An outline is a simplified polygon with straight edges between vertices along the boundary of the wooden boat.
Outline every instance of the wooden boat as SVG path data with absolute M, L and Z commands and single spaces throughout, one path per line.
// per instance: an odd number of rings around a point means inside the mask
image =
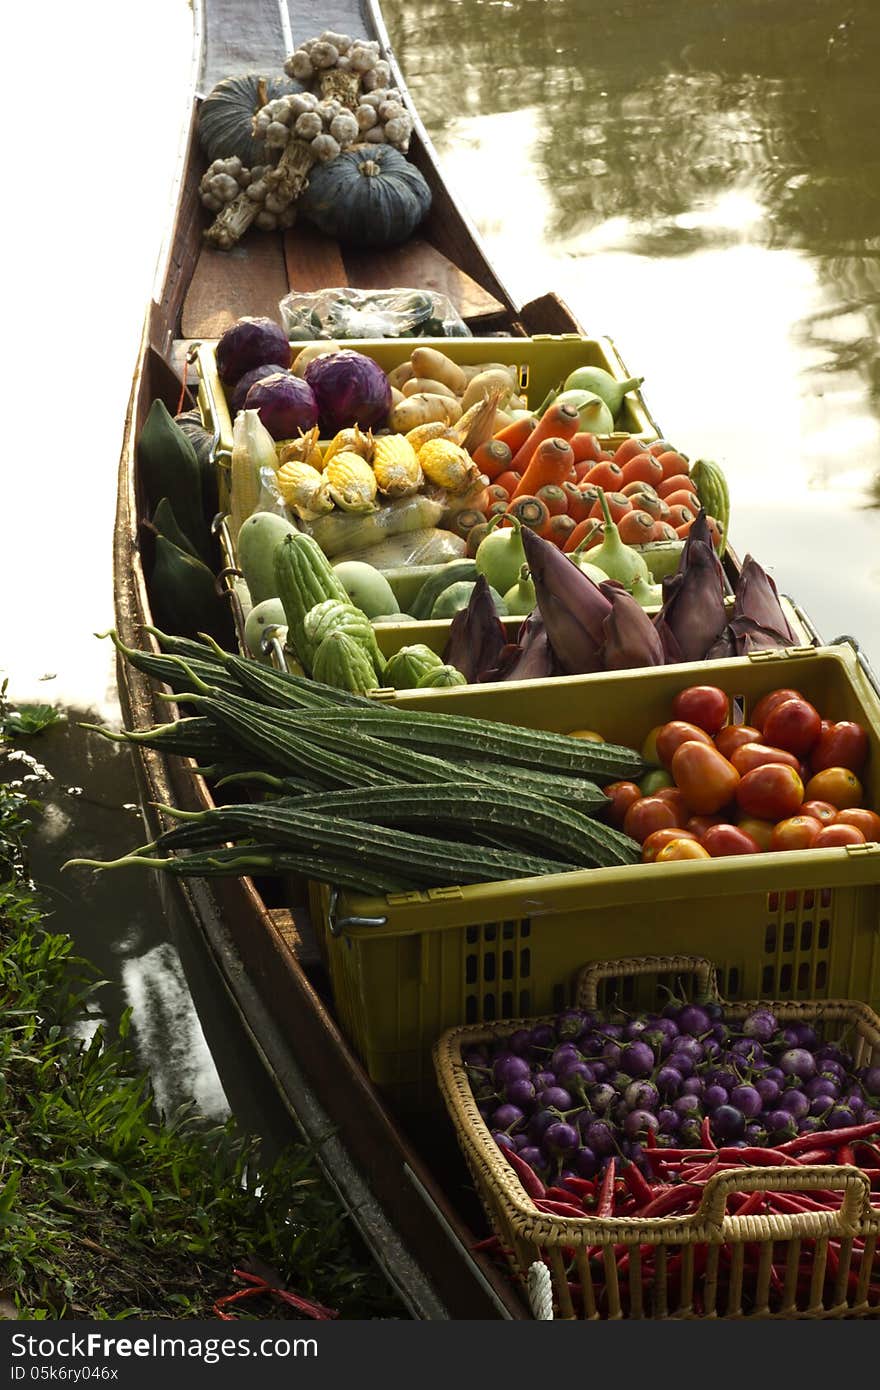
M 486 1259 L 471 1252 L 475 1240 L 459 1201 L 467 1179 L 450 1135 L 405 1133 L 374 1090 L 337 1028 L 326 1000 L 314 986 L 316 958 L 298 915 L 268 906 L 251 880 L 176 882 L 187 920 L 201 936 L 252 1050 L 299 1129 L 315 1147 L 320 1163 L 413 1315 L 420 1318 L 521 1317 L 527 1311 Z M 305 289 L 350 283 L 364 288 L 406 284 L 446 290 L 476 333 L 581 332 L 567 307 L 552 293 L 518 307 L 489 264 L 476 233 L 445 187 L 430 140 L 414 111 L 415 133 L 409 154 L 433 188 L 433 208 L 416 241 L 393 253 L 342 255 L 335 244 L 308 239 L 299 231 L 254 236 L 228 255 L 204 247 L 197 184 L 205 164 L 196 137 L 196 97 L 179 172 L 173 226 L 155 297 L 149 306 L 131 396 L 120 466 L 114 554 L 117 627 L 123 642 L 138 646 L 152 610 L 138 538 L 140 504 L 134 447 L 150 405 L 159 396 L 173 412 L 179 407 L 190 341 L 215 336 L 243 313 L 277 315 L 277 303 L 290 287 Z M 396 68 L 376 0 L 336 0 L 327 6 L 257 0 L 244 7 L 231 0 L 205 0 L 194 8 L 199 93 L 206 93 L 221 77 L 246 70 L 276 72 L 293 45 L 284 23 L 289 12 L 295 42 L 326 26 L 379 39 Z M 139 748 L 135 758 L 141 796 L 152 833 L 161 829 L 153 803 L 199 809 L 213 804 L 206 784 L 185 763 Z M 119 669 L 120 696 L 128 728 L 142 729 L 169 717 L 150 680 L 123 663 Z

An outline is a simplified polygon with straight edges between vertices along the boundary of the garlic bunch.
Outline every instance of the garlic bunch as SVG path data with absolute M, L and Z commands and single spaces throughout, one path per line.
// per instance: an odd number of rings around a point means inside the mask
M 408 149 L 413 127 L 412 119 L 402 102 L 399 91 L 393 88 L 378 88 L 373 91 L 362 94 L 354 114 L 360 130 L 360 138 L 363 142 L 377 144 L 388 143 L 405 154 Z
M 228 159 L 213 161 L 200 182 L 199 197 L 204 205 L 218 214 L 204 235 L 206 241 L 220 250 L 231 250 L 252 224 L 263 230 L 276 230 L 294 225 L 295 215 L 291 202 L 271 187 L 267 181 L 270 165 L 260 165 L 248 170 L 237 156 Z
M 357 105 L 359 92 L 371 90 L 390 80 L 390 65 L 381 58 L 378 41 L 354 39 L 349 35 L 327 30 L 317 37 L 305 41 L 285 62 L 284 69 L 288 76 L 314 87 L 325 97 L 336 97 L 352 110 Z
M 253 120 L 253 137 L 264 141 L 269 156 L 278 160 L 266 175 L 268 186 L 276 197 L 288 204 L 298 197 L 308 183 L 308 173 L 316 162 L 328 162 L 359 139 L 360 131 L 355 117 L 340 99 L 331 97 L 320 100 L 311 92 L 287 95 L 272 101 L 258 111 Z

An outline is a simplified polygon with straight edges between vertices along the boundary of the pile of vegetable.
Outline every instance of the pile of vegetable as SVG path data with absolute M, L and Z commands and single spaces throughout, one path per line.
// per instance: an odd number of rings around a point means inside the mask
M 385 245 L 406 239 L 430 209 L 431 193 L 421 173 L 405 157 L 414 124 L 397 90 L 390 86 L 390 68 L 376 41 L 355 40 L 349 35 L 327 31 L 301 45 L 284 64 L 290 81 L 268 81 L 251 75 L 223 80 L 207 97 L 200 113 L 200 135 L 210 162 L 198 189 L 203 204 L 217 216 L 205 233 L 206 242 L 222 250 L 231 250 L 252 224 L 269 231 L 293 225 L 298 207 L 324 233 L 363 245 Z
M 759 1005 L 747 1016 L 728 1014 L 721 1003 L 694 1004 L 673 1000 L 660 1013 L 614 1016 L 614 1022 L 576 1008 L 487 1044 L 468 1044 L 461 1053 L 477 1107 L 497 1146 L 540 1212 L 569 1219 L 682 1217 L 698 1211 L 706 1183 L 714 1174 L 738 1168 L 844 1164 L 860 1167 L 880 1195 L 880 1066 L 857 1066 L 844 1045 L 822 1040 L 811 1023 L 781 1024 L 769 1005 Z M 781 1192 L 749 1189 L 728 1199 L 728 1212 L 739 1215 L 780 1214 L 836 1209 L 842 1200 L 839 1189 Z M 632 1245 L 621 1242 L 612 1248 L 622 1298 L 627 1303 Z M 600 1303 L 606 1296 L 607 1271 L 599 1248 L 587 1252 Z M 850 1289 L 857 1288 L 862 1257 L 870 1273 L 871 1253 L 860 1238 L 853 1243 Z M 695 1246 L 696 1300 L 701 1297 L 709 1247 Z M 641 1246 L 641 1275 L 650 1288 L 657 1246 Z M 828 1242 L 827 1276 L 833 1283 L 843 1251 L 837 1240 Z M 572 1251 L 568 1287 L 577 1306 L 584 1296 Z M 812 1242 L 804 1241 L 802 1279 L 809 1288 Z M 664 1269 L 674 1288 L 681 1276 L 679 1255 Z M 861 1294 L 880 1302 L 880 1281 L 875 1279 Z M 772 1271 L 771 1294 L 778 1304 L 783 1279 Z M 730 1277 L 729 1250 L 718 1273 L 724 1285 Z M 746 1247 L 746 1259 L 757 1268 L 756 1249 Z
M 650 731 L 642 750 L 646 760 L 663 765 L 637 784 L 625 780 L 606 789 L 612 800 L 611 821 L 643 845 L 642 860 L 655 862 L 864 844 L 880 840 L 880 816 L 864 807 L 865 792 L 860 778 L 871 751 L 866 730 L 855 721 L 829 721 L 796 689 L 775 689 L 760 699 L 751 711 L 751 723 L 731 723 L 729 696 L 715 686 L 692 686 L 681 691 L 671 704 L 671 721 Z
M 170 637 L 152 628 L 163 654 L 116 646 L 133 666 L 168 684 L 191 714 L 147 731 L 105 735 L 193 759 L 218 788 L 243 783 L 259 799 L 195 814 L 165 808 L 182 824 L 116 863 L 158 868 L 176 875 L 302 874 L 312 879 L 371 894 L 450 884 L 459 885 L 638 863 L 638 846 L 624 834 L 600 821 L 610 805 L 601 785 L 621 776 L 640 776 L 646 765 L 638 752 L 617 745 L 588 743 L 557 734 L 464 717 L 402 712 L 308 679 L 276 672 L 208 643 Z M 318 644 L 318 658 L 332 665 L 337 653 L 322 655 L 330 636 Z M 350 637 L 338 630 L 337 643 L 344 647 Z

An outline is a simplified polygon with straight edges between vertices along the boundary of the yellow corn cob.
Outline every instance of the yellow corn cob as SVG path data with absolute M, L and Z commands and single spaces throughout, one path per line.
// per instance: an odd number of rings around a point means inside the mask
M 411 443 L 417 454 L 422 445 L 432 439 L 443 437 L 448 435 L 450 428 L 445 422 L 435 422 L 419 425 L 407 432 L 405 438 Z
M 278 487 L 286 503 L 302 520 L 312 520 L 333 509 L 334 503 L 328 492 L 324 476 L 320 471 L 303 462 L 292 461 L 282 464 L 277 473 Z
M 418 460 L 427 478 L 433 483 L 445 489 L 448 494 L 464 493 L 480 476 L 479 469 L 465 450 L 450 440 L 439 438 L 426 442 L 419 451 Z
M 374 444 L 373 436 L 371 431 L 363 432 L 355 425 L 338 432 L 328 445 L 323 458 L 324 469 L 331 460 L 343 452 L 355 454 L 369 462 L 372 460 Z
M 399 435 L 379 436 L 375 440 L 373 459 L 373 466 L 379 490 L 391 498 L 398 498 L 408 496 L 418 491 L 425 479 L 413 445 L 403 436 Z
M 303 462 L 320 471 L 323 465 L 321 452 L 318 442 L 319 428 L 315 427 L 305 433 L 300 432 L 299 438 L 295 439 L 278 441 L 275 446 L 279 466 L 288 462 Z
M 346 512 L 368 512 L 376 509 L 377 480 L 370 465 L 360 456 L 352 452 L 344 451 L 336 455 L 326 466 L 323 475 L 330 495 L 335 503 Z

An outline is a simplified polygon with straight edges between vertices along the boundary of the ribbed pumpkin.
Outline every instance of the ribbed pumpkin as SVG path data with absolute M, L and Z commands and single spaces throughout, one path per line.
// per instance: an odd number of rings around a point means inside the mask
M 355 146 L 311 172 L 308 186 L 299 202 L 300 211 L 326 235 L 347 243 L 364 246 L 385 246 L 405 241 L 426 215 L 431 205 L 431 191 L 419 170 L 392 146 L 367 144 Z
M 265 77 L 257 72 L 223 78 L 204 99 L 199 111 L 199 139 L 208 161 L 237 155 L 247 168 L 267 162 L 265 143 L 252 138 L 252 118 L 264 104 L 281 96 L 303 90 L 301 83 L 286 77 Z

